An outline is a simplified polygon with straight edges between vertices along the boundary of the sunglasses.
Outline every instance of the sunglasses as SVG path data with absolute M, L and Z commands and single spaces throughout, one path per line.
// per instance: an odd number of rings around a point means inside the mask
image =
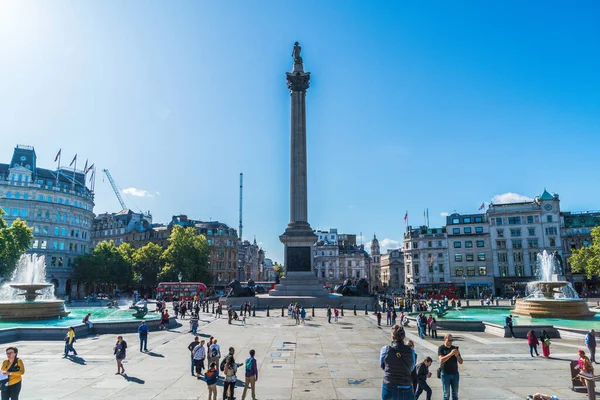
M 14 351 L 7 351 L 6 354 L 8 355 L 15 354 Z

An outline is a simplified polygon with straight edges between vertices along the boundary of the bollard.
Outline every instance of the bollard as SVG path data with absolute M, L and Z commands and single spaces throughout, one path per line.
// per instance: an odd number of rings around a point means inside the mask
M 481 306 L 484 306 L 484 300 L 482 299 L 480 300 Z
M 354 304 L 353 309 L 355 317 L 357 314 L 356 304 Z
M 212 306 L 212 312 L 214 315 L 215 311 L 215 304 L 213 301 Z
M 255 317 L 256 315 L 256 307 L 253 303 L 252 308 L 252 316 Z
M 271 306 L 267 305 L 267 312 L 266 316 L 269 317 L 270 317 L 270 307 Z
M 312 317 L 315 317 L 315 307 L 316 306 L 312 305 Z
M 340 308 L 341 308 L 341 315 L 343 318 L 344 314 L 344 310 L 343 303 Z
M 469 299 L 465 300 L 466 304 L 466 307 L 469 307 L 469 300 L 467 300 Z
M 495 300 L 496 306 L 499 306 L 499 299 L 497 299 Z
M 281 311 L 281 317 L 284 317 L 284 307 L 282 304 Z
M 365 315 L 368 315 L 367 303 L 366 305 L 365 303 Z

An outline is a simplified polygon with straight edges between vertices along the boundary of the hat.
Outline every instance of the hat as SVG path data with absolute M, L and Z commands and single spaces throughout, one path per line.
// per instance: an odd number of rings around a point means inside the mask
M 585 351 L 583 350 L 579 350 L 578 353 L 580 355 L 585 355 Z

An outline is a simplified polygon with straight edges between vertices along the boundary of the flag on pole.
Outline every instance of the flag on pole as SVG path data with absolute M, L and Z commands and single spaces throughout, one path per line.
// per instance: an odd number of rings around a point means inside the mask
M 408 212 L 406 211 L 404 218 L 404 222 L 406 223 L 408 219 Z
M 57 162 L 59 159 L 61 155 L 61 150 L 63 149 L 59 149 L 59 151 L 56 156 L 54 162 Z
M 485 202 L 484 204 L 483 202 L 479 208 L 479 210 L 483 210 L 485 206 Z
M 85 173 L 87 174 L 88 172 L 94 168 L 94 164 L 93 164 L 88 167 L 90 168 L 85 169 Z
M 86 159 L 85 165 L 83 170 L 86 171 L 87 171 L 88 161 L 88 159 Z
M 69 165 L 70 166 L 71 166 L 76 162 L 77 158 L 77 154 L 76 154 L 73 159 Z

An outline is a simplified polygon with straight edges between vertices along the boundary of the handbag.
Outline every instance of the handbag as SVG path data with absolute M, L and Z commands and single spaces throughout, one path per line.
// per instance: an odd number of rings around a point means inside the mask
M 441 379 L 442 366 L 441 366 L 439 367 L 438 367 L 436 376 L 437 376 L 438 379 Z

